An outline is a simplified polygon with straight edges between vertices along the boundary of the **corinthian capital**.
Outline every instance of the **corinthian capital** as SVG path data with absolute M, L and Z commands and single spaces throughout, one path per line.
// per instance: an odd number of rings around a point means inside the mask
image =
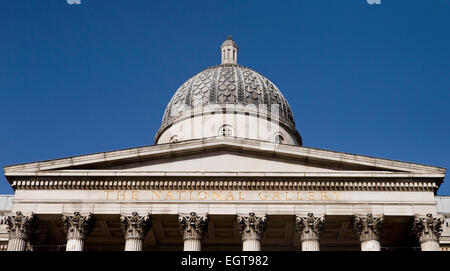
M 322 232 L 324 223 L 325 220 L 323 216 L 315 217 L 314 217 L 313 213 L 308 213 L 306 217 L 304 216 L 296 216 L 296 227 L 298 231 L 301 236 L 302 241 L 311 239 L 318 240 Z
M 413 232 L 416 233 L 420 243 L 428 241 L 438 241 L 439 237 L 442 232 L 442 225 L 444 222 L 444 218 L 433 218 L 432 214 L 428 214 L 425 216 L 415 216 L 413 224 Z
M 62 218 L 67 236 L 67 239 L 81 239 L 85 240 L 89 234 L 93 230 L 95 223 L 95 219 L 91 213 L 87 215 L 83 216 L 78 212 L 74 212 L 74 215 L 68 215 L 70 216 L 63 215 Z
M 243 241 L 250 239 L 258 239 L 258 240 L 262 239 L 264 233 L 266 221 L 266 216 L 264 215 L 260 216 L 256 216 L 255 213 L 250 213 L 247 215 L 238 215 L 237 220 L 238 223 L 240 227 L 241 236 Z
M 143 216 L 139 216 L 137 212 L 132 212 L 131 216 L 127 216 L 123 215 L 120 217 L 122 230 L 125 236 L 125 239 L 131 239 L 133 238 L 144 239 L 151 227 L 151 219 L 149 215 Z
M 194 212 L 189 213 L 191 214 L 185 215 L 180 214 L 179 216 L 179 220 L 180 230 L 182 232 L 184 241 L 185 240 L 190 239 L 201 239 L 206 231 L 207 229 L 207 224 L 208 220 L 207 215 L 198 215 Z
M 9 233 L 9 238 L 12 239 L 18 238 L 22 239 L 27 240 L 30 238 L 31 230 L 34 219 L 35 221 L 35 216 L 32 212 L 32 214 L 28 216 L 24 216 L 20 211 L 17 211 L 15 216 L 8 216 L 6 219 L 7 229 Z
M 384 216 L 374 216 L 370 213 L 365 216 L 354 216 L 352 222 L 353 230 L 358 237 L 359 237 L 361 242 L 372 240 L 379 240 L 379 236 L 382 232 L 383 228 L 383 224 Z

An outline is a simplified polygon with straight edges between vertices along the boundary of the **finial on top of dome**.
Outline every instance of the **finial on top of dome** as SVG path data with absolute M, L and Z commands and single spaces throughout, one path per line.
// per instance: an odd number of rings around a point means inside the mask
M 230 34 L 227 39 L 222 45 L 220 48 L 221 50 L 222 60 L 221 64 L 237 64 L 237 57 L 238 47 L 234 41 L 232 39 Z

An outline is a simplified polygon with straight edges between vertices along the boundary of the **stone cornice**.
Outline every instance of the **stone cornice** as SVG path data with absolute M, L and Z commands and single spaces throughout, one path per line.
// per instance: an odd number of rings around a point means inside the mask
M 38 171 L 34 172 L 22 171 L 12 172 L 8 173 L 7 177 L 186 177 L 184 176 L 193 177 L 270 177 L 279 178 L 286 177 L 309 178 L 369 178 L 373 179 L 378 178 L 443 178 L 443 174 L 431 173 L 416 173 L 402 172 L 380 171 L 340 171 L 318 172 L 289 172 L 245 171 L 238 171 L 234 172 L 226 171 L 142 171 L 120 170 L 57 170 L 53 171 Z
M 125 163 L 165 157 L 179 156 L 188 153 L 201 153 L 213 150 L 222 149 L 235 150 L 241 152 L 249 151 L 267 155 L 285 157 L 296 159 L 316 161 L 346 165 L 354 165 L 370 167 L 374 169 L 398 171 L 422 173 L 432 173 L 439 174 L 443 179 L 446 169 L 444 168 L 436 167 L 365 156 L 312 148 L 287 145 L 255 140 L 227 137 L 214 137 L 209 138 L 135 148 L 73 157 L 4 167 L 5 176 L 11 176 L 20 172 L 31 172 L 72 168 L 100 165 L 106 165 L 118 163 Z
M 434 179 L 424 179 L 419 182 L 412 179 L 401 179 L 387 178 L 370 181 L 366 179 L 353 180 L 350 178 L 331 178 L 327 179 L 321 178 L 264 178 L 260 177 L 252 178 L 236 178 L 222 177 L 196 178 L 188 176 L 168 178 L 148 177 L 132 178 L 128 177 L 76 178 L 56 178 L 18 179 L 13 181 L 12 185 L 14 189 L 33 190 L 74 189 L 81 190 L 115 190 L 124 189 L 131 190 L 135 189 L 184 190 L 188 189 L 197 190 L 288 190 L 347 191 L 430 191 L 435 192 L 438 187 Z

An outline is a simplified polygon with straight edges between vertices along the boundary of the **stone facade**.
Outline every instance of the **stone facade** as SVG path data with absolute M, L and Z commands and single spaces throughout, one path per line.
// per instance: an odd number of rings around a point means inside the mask
M 305 147 L 295 125 L 292 110 L 280 91 L 270 80 L 253 70 L 237 64 L 237 45 L 229 38 L 221 47 L 222 64 L 204 70 L 190 79 L 179 88 L 168 105 L 160 128 L 155 137 L 155 145 L 4 167 L 4 173 L 15 192 L 12 206 L 0 213 L 0 250 L 124 250 L 128 251 L 155 250 L 285 250 L 317 251 L 322 250 L 436 250 L 446 243 L 448 223 L 437 209 L 436 192 L 445 177 L 444 168 Z

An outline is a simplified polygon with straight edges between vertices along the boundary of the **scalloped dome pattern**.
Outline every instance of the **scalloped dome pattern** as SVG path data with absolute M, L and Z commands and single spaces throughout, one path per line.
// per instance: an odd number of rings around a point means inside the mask
M 289 124 L 295 130 L 295 124 L 291 108 L 277 87 L 268 79 L 252 69 L 236 64 L 222 64 L 222 65 L 211 67 L 204 70 L 192 77 L 179 87 L 166 108 L 162 121 L 162 126 L 177 119 L 186 109 L 212 104 L 240 104 L 244 105 L 251 104 L 257 105 L 264 104 L 269 105 L 276 104 L 280 104 L 280 118 Z

